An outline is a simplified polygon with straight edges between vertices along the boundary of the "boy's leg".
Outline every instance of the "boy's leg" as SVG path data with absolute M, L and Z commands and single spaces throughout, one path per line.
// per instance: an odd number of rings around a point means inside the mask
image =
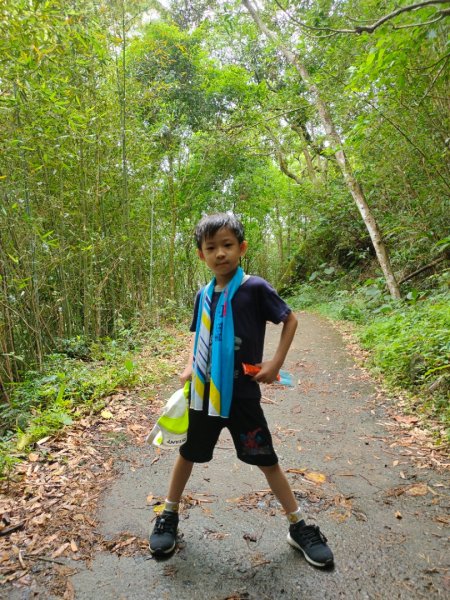
M 262 466 L 259 467 L 263 472 L 271 489 L 281 504 L 287 516 L 297 512 L 299 507 L 286 477 L 278 463 L 274 465 L 266 467 Z
M 178 509 L 182 494 L 191 474 L 194 463 L 178 455 L 177 459 L 173 468 L 167 498 L 165 502 L 164 509 L 161 514 L 157 516 L 154 528 L 150 538 L 150 551 L 157 556 L 161 556 L 169 554 L 174 550 L 176 543 L 176 537 L 179 519 L 178 514 Z
M 327 567 L 333 565 L 334 560 L 332 552 L 327 544 L 327 540 L 320 530 L 318 526 L 312 525 L 307 525 L 301 516 L 301 511 L 286 477 L 278 463 L 272 466 L 259 466 L 266 478 L 271 489 L 281 504 L 286 513 L 288 520 L 290 524 L 287 538 L 290 545 L 302 551 L 307 561 L 315 566 L 322 567 Z
M 178 504 L 180 502 L 182 494 L 192 472 L 194 463 L 185 459 L 179 454 L 173 468 L 167 498 L 169 502 Z

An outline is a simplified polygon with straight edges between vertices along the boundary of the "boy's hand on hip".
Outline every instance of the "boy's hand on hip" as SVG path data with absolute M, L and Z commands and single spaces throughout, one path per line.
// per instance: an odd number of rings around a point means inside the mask
M 262 369 L 255 375 L 253 379 L 259 383 L 265 383 L 269 384 L 274 382 L 277 378 L 279 372 L 280 366 L 272 361 L 266 361 L 256 365 Z

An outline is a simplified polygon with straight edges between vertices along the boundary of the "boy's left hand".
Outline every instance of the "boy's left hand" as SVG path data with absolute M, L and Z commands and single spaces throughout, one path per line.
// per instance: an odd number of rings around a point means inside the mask
M 252 378 L 259 383 L 265 383 L 269 384 L 274 382 L 277 378 L 279 372 L 280 366 L 272 361 L 266 361 L 256 365 L 262 369 Z

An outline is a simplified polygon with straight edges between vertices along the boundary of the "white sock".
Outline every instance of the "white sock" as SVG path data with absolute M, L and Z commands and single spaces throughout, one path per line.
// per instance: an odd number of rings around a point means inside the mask
M 302 520 L 301 508 L 297 508 L 297 510 L 286 515 L 288 520 L 290 524 L 295 524 Z
M 164 505 L 164 510 L 171 512 L 178 512 L 179 508 L 179 502 L 173 502 L 167 499 L 166 498 Z

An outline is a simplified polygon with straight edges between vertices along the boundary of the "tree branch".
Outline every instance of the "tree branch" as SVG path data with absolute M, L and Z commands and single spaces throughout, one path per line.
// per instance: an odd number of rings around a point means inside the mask
M 315 31 L 319 31 L 328 32 L 329 35 L 319 37 L 327 37 L 338 34 L 351 34 L 372 33 L 378 28 L 387 22 L 404 13 L 414 11 L 429 6 L 441 4 L 448 4 L 450 0 L 428 0 L 399 8 L 384 16 L 379 19 L 374 23 L 370 25 L 359 25 L 350 29 L 338 29 L 327 27 L 317 27 L 309 25 L 292 17 L 279 1 L 275 0 L 277 5 L 289 18 L 289 19 L 303 28 Z M 429 21 L 393 27 L 396 29 L 401 29 L 410 27 L 423 26 L 431 24 L 441 20 L 447 16 L 450 16 L 450 9 L 444 9 L 436 12 L 433 19 Z
M 445 9 L 435 13 L 436 18 L 423 22 L 417 22 L 404 25 L 394 26 L 393 27 L 394 30 L 398 30 L 416 27 L 424 26 L 432 24 L 438 22 L 447 16 L 450 16 L 450 9 Z
M 301 184 L 302 180 L 296 174 L 292 172 L 289 168 L 280 144 L 271 130 L 268 126 L 265 126 L 266 131 L 268 132 L 269 136 L 273 143 L 276 157 L 281 171 L 288 177 L 294 180 L 297 184 Z
M 447 60 L 441 66 L 439 70 L 433 79 L 431 83 L 422 97 L 419 101 L 418 104 L 419 105 L 422 103 L 429 94 L 431 90 L 434 86 L 436 82 L 445 68 L 449 60 L 447 56 Z
M 404 277 L 399 281 L 399 285 L 400 285 L 413 278 L 426 270 L 427 270 L 433 267 L 443 261 L 448 260 L 449 257 L 445 254 L 444 254 L 425 265 L 416 270 L 408 275 Z

